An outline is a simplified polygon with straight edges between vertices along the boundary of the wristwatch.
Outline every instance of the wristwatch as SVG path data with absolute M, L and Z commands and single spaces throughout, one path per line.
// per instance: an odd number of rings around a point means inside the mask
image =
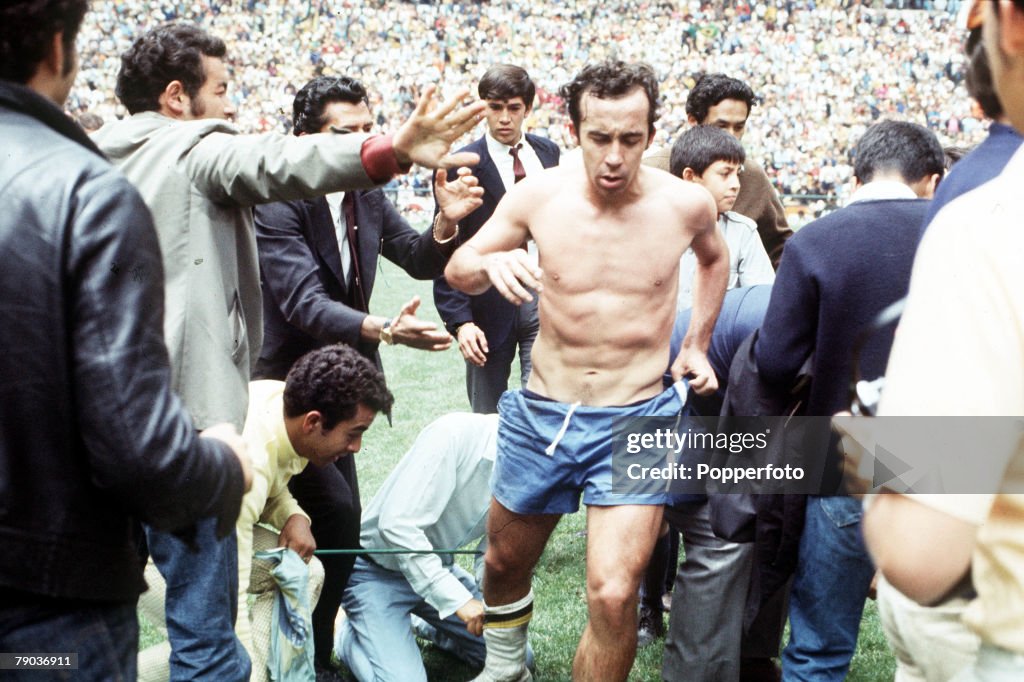
M 379 336 L 379 340 L 387 345 L 394 345 L 394 339 L 391 327 L 392 322 L 391 319 L 386 319 L 382 325 Z

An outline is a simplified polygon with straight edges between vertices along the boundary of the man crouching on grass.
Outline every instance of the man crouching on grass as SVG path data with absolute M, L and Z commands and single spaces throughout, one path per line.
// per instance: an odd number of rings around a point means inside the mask
M 572 664 L 576 680 L 626 680 L 636 652 L 636 592 L 660 525 L 664 494 L 619 494 L 611 489 L 611 421 L 618 417 L 675 415 L 683 408 L 681 385 L 662 391 L 662 379 L 675 312 L 680 256 L 691 246 L 697 258 L 692 323 L 671 371 L 676 381 L 685 375 L 698 393 L 713 392 L 718 383 L 705 355 L 728 278 L 728 253 L 716 226 L 716 205 L 705 189 L 639 163 L 654 133 L 658 95 L 657 79 L 648 65 L 607 61 L 586 66 L 559 94 L 568 102 L 573 134 L 582 148 L 583 166 L 554 168 L 527 178 L 507 193 L 489 222 L 454 255 L 445 273 L 450 285 L 475 295 L 493 285 L 511 302 L 520 304 L 539 294 L 540 331 L 533 349 L 533 370 L 525 389 L 502 395 L 484 578 L 486 666 L 478 681 L 530 680 L 525 664 L 526 630 L 532 611 L 531 573 L 561 514 L 577 511 L 580 492 L 588 508 L 587 595 L 589 619 Z M 539 263 L 518 247 L 530 237 L 538 244 Z

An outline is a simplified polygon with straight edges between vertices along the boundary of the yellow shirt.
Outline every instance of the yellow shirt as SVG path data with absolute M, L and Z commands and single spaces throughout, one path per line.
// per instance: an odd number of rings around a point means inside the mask
M 243 498 L 239 518 L 236 525 L 239 575 L 239 607 L 241 612 L 236 621 L 236 633 L 247 650 L 252 654 L 253 648 L 247 605 L 253 550 L 253 525 L 262 523 L 281 529 L 289 517 L 295 514 L 308 518 L 288 490 L 288 481 L 304 469 L 309 461 L 298 456 L 291 444 L 285 429 L 283 406 L 284 381 L 252 381 L 249 385 L 249 406 L 243 433 L 253 468 L 253 483 L 251 489 Z

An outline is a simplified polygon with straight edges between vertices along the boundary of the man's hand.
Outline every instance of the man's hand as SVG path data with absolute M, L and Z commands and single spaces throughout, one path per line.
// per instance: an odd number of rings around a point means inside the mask
M 458 347 L 464 358 L 475 365 L 481 367 L 485 365 L 489 350 L 484 332 L 472 322 L 467 322 L 458 327 L 457 335 Z
M 479 186 L 478 180 L 472 173 L 471 169 L 467 167 L 460 167 L 457 172 L 459 177 L 450 184 L 447 180 L 447 173 L 442 169 L 437 170 L 435 177 L 435 192 L 439 209 L 444 219 L 450 223 L 456 223 L 482 205 L 483 188 Z
M 482 601 L 475 599 L 471 599 L 456 611 L 456 615 L 465 623 L 469 633 L 475 636 L 482 636 L 483 628 L 484 609 Z
M 248 492 L 251 488 L 253 480 L 253 474 L 251 461 L 247 452 L 247 447 L 244 440 L 231 423 L 220 423 L 202 430 L 199 436 L 218 440 L 228 445 L 237 458 L 242 468 L 244 487 L 244 492 Z
M 414 163 L 431 168 L 451 168 L 461 166 L 474 165 L 479 162 L 479 155 L 472 153 L 447 154 L 452 143 L 475 126 L 482 118 L 486 103 L 481 101 L 456 109 L 459 102 L 468 95 L 468 89 L 463 88 L 447 103 L 436 105 L 434 101 L 436 86 L 431 85 L 426 88 L 410 118 L 405 121 L 393 137 L 392 144 L 397 160 L 403 165 Z
M 673 364 L 671 368 L 672 378 L 677 381 L 685 376 L 690 387 L 699 395 L 712 395 L 718 388 L 718 381 L 714 371 L 709 362 L 705 352 L 695 348 L 687 348 L 683 347 Z
M 543 273 L 538 264 L 537 258 L 522 248 L 509 251 L 502 251 L 486 255 L 484 265 L 487 276 L 491 283 L 504 298 L 517 305 L 533 300 L 533 295 L 526 289 L 532 289 L 539 294 L 543 288 L 541 281 Z
M 869 417 L 854 417 L 849 411 L 842 411 L 833 416 L 832 427 L 840 438 L 839 451 L 843 458 L 842 465 L 843 484 L 846 493 L 852 497 L 860 499 L 874 487 L 873 481 L 860 469 L 868 451 L 864 446 L 873 441 L 870 431 Z
M 414 296 L 402 309 L 391 325 L 391 330 L 395 343 L 423 350 L 436 351 L 446 350 L 451 346 L 452 338 L 447 332 L 438 330 L 438 326 L 434 323 L 417 318 L 415 314 L 421 302 L 419 296 Z
M 287 520 L 279 535 L 278 546 L 293 549 L 307 564 L 311 558 L 316 548 L 316 543 L 311 533 L 309 519 L 300 514 L 293 514 Z

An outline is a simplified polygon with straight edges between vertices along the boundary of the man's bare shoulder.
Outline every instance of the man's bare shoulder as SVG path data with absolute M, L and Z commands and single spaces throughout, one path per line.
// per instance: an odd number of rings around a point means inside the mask
M 578 183 L 581 177 L 582 170 L 572 167 L 554 166 L 531 174 L 506 192 L 506 196 L 510 201 L 514 201 L 518 204 L 534 205 L 547 200 L 563 192 L 574 183 Z
M 665 171 L 646 166 L 641 166 L 641 171 L 644 184 L 648 189 L 647 194 L 669 203 L 672 209 L 678 211 L 685 217 L 704 217 L 710 212 L 713 220 L 717 212 L 713 197 L 704 187 L 696 183 L 685 181 Z

